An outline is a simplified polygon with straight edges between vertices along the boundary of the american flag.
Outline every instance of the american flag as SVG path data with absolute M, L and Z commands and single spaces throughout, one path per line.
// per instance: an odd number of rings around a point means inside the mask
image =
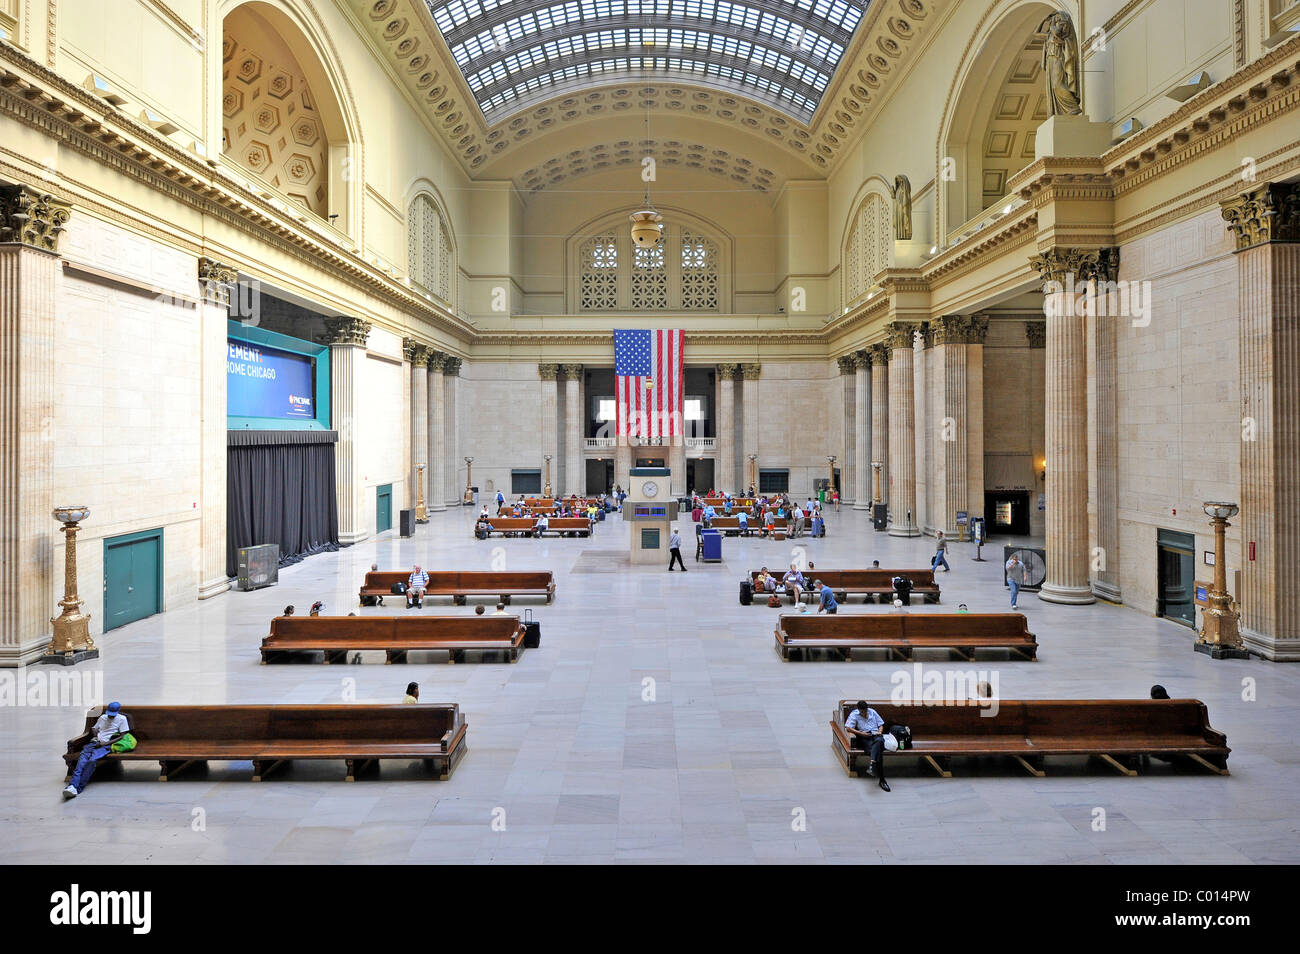
M 649 439 L 674 436 L 682 433 L 684 358 L 684 330 L 614 330 L 617 417 L 617 435 Z

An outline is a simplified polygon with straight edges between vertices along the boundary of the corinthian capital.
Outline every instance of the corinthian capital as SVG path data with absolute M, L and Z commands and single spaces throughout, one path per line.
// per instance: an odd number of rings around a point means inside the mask
M 327 331 L 323 338 L 324 343 L 331 345 L 351 345 L 364 347 L 367 343 L 368 335 L 372 327 L 370 322 L 356 317 L 342 316 L 324 319 Z
M 1269 242 L 1300 242 L 1300 185 L 1281 183 L 1269 183 L 1221 202 L 1221 212 L 1235 241 L 1236 250 L 1240 251 Z
M 0 189 L 0 243 L 16 243 L 52 253 L 58 253 L 59 237 L 69 220 L 71 208 L 69 204 L 23 185 L 2 185 Z

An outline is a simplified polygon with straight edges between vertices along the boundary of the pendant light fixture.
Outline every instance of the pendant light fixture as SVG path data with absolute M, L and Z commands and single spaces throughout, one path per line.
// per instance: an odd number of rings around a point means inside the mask
M 663 229 L 662 218 L 651 202 L 647 183 L 642 207 L 630 214 L 632 241 L 637 248 L 648 249 L 654 247 L 661 239 Z M 646 107 L 644 144 L 647 150 L 650 146 L 649 131 L 649 106 L 648 101 Z

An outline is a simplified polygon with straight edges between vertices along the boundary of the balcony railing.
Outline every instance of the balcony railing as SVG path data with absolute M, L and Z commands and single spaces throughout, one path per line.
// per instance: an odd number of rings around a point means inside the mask
M 717 438 L 705 437 L 694 437 L 688 436 L 684 438 L 686 448 L 692 450 L 716 450 L 717 442 Z
M 589 437 L 584 439 L 584 449 L 589 450 L 597 450 L 615 447 L 615 439 L 607 437 L 603 438 L 601 437 L 593 438 Z

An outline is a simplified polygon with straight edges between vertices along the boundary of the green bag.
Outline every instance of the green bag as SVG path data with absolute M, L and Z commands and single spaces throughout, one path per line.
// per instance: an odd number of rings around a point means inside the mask
M 127 732 L 111 744 L 110 749 L 113 753 L 128 752 L 136 748 L 138 742 L 131 733 Z

